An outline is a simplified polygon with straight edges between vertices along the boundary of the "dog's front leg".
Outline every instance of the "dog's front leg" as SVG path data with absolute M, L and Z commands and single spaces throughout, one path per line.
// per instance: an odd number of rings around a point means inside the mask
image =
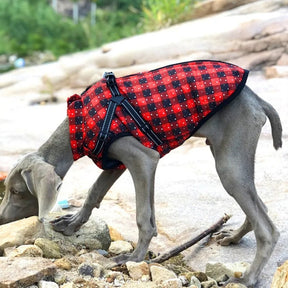
M 75 231 L 79 230 L 82 225 L 87 222 L 94 208 L 99 208 L 100 204 L 107 192 L 117 179 L 122 175 L 125 170 L 117 169 L 112 170 L 106 170 L 101 173 L 99 177 L 89 190 L 88 195 L 82 208 L 75 214 L 69 214 L 51 221 L 51 226 L 52 224 L 54 231 L 61 232 L 65 235 L 72 235 Z
M 134 262 L 142 261 L 145 257 L 148 247 L 153 236 L 157 235 L 156 223 L 155 222 L 154 199 L 154 185 L 155 173 L 159 158 L 159 153 L 151 149 L 145 147 L 133 137 L 124 137 L 116 141 L 109 149 L 109 153 L 113 158 L 122 162 L 128 169 L 132 177 L 134 183 L 136 195 L 136 217 L 138 229 L 138 241 L 135 251 L 130 255 L 121 255 L 113 259 L 118 265 L 127 261 L 136 261 Z

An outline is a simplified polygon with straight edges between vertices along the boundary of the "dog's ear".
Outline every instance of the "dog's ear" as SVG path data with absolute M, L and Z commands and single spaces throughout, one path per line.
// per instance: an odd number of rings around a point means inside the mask
M 48 214 L 53 207 L 57 199 L 59 189 L 62 183 L 61 178 L 56 174 L 53 166 L 43 161 L 38 161 L 33 163 L 29 168 L 22 170 L 21 174 L 31 194 L 37 198 L 38 202 L 39 209 L 38 214 L 39 220 L 42 221 L 44 217 Z

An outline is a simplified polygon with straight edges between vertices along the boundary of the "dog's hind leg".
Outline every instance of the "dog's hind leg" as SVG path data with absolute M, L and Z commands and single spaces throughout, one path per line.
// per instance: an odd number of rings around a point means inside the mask
M 159 160 L 159 153 L 142 145 L 139 141 L 132 137 L 124 137 L 117 140 L 109 149 L 109 156 L 122 162 L 130 172 L 134 183 L 136 195 L 136 218 L 138 229 L 138 242 L 134 252 L 130 255 L 121 255 L 114 259 L 116 263 L 120 264 L 127 261 L 142 261 L 145 256 L 152 237 L 157 235 L 154 206 L 154 184 L 156 168 Z
M 222 230 L 221 231 L 214 234 L 217 237 L 215 237 L 218 243 L 223 246 L 227 246 L 233 244 L 238 244 L 243 237 L 248 233 L 253 230 L 251 224 L 247 218 L 247 216 L 244 222 L 238 229 Z
M 227 230 L 222 230 L 214 234 L 218 243 L 223 246 L 227 246 L 233 244 L 238 244 L 240 241 L 245 235 L 253 230 L 252 226 L 247 217 L 246 218 L 244 222 L 238 229 L 234 230 L 233 229 Z M 268 210 L 264 203 L 262 203 L 265 208 L 265 211 L 268 212 Z M 263 201 L 259 198 L 260 201 L 262 202 Z
M 257 243 L 257 249 L 255 258 L 246 276 L 244 276 L 243 281 L 246 285 L 254 285 L 260 273 L 267 262 L 271 254 L 278 239 L 279 234 L 276 228 L 268 216 L 258 196 L 251 176 L 246 173 L 248 167 L 245 161 L 241 161 L 241 156 L 238 157 L 232 154 L 228 155 L 219 155 L 217 162 L 217 170 L 222 183 L 227 192 L 236 200 L 246 215 L 254 231 Z
M 257 111 L 253 111 L 253 117 L 251 113 L 250 121 L 251 125 L 244 125 L 238 121 L 233 125 L 232 129 L 225 129 L 222 140 L 215 143 L 211 142 L 216 163 L 216 168 L 221 181 L 225 189 L 238 203 L 247 217 L 246 228 L 242 232 L 250 225 L 254 231 L 257 244 L 256 254 L 253 262 L 250 268 L 240 281 L 249 287 L 253 287 L 256 282 L 258 277 L 264 266 L 267 262 L 274 248 L 279 236 L 278 231 L 267 214 L 265 206 L 257 194 L 254 182 L 254 160 L 256 148 L 262 125 L 261 121 L 257 121 L 251 122 L 257 113 Z
M 94 208 L 99 208 L 100 204 L 107 192 L 117 179 L 122 175 L 125 170 L 117 169 L 111 170 L 104 170 L 100 175 L 96 181 L 88 191 L 88 195 L 82 208 L 75 214 L 69 214 L 56 219 L 50 222 L 53 228 L 56 232 L 61 232 L 65 235 L 72 235 L 75 231 L 79 230 L 82 225 L 87 222 Z

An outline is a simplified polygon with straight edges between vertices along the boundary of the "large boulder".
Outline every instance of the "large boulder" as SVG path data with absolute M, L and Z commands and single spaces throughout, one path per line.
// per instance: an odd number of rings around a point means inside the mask
M 10 258 L 4 257 L 0 257 L 0 287 L 9 288 L 27 287 L 37 282 L 41 279 L 46 276 L 52 276 L 56 271 L 56 267 L 51 260 L 46 259 L 39 257 L 34 258 L 26 257 L 16 257 Z
M 42 224 L 38 221 L 38 217 L 34 216 L 6 224 L 0 226 L 0 255 L 2 255 L 5 248 L 10 247 L 23 245 L 26 242 L 34 238 L 35 240 L 42 232 Z
M 111 240 L 108 227 L 106 223 L 102 219 L 94 217 L 90 217 L 87 223 L 84 224 L 80 229 L 70 236 L 66 236 L 61 233 L 54 231 L 49 221 L 50 220 L 54 219 L 57 214 L 51 213 L 43 225 L 44 234 L 47 238 L 56 242 L 68 243 L 74 246 L 79 247 L 83 247 L 91 250 L 95 250 L 99 249 L 108 250 L 109 246 L 110 246 Z
M 111 242 L 108 226 L 102 219 L 91 217 L 88 222 L 83 225 L 80 229 L 71 236 L 66 236 L 53 230 L 51 224 L 49 223 L 49 219 L 53 219 L 57 214 L 51 213 L 44 223 L 39 222 L 38 217 L 34 216 L 13 222 L 6 224 L 0 226 L 0 255 L 2 255 L 5 248 L 22 245 L 26 243 L 33 243 L 38 237 L 46 238 L 52 241 L 59 243 L 61 247 L 70 246 L 79 248 L 98 249 L 108 250 Z

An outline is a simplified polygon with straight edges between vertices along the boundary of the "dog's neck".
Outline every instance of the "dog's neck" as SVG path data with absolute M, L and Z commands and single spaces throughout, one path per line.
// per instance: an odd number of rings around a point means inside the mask
M 49 163 L 55 167 L 55 172 L 63 179 L 69 169 L 73 163 L 73 157 L 71 149 L 70 142 L 69 127 L 68 118 L 66 118 L 59 126 L 45 143 L 39 148 L 38 152 L 39 156 L 43 158 L 45 162 Z

